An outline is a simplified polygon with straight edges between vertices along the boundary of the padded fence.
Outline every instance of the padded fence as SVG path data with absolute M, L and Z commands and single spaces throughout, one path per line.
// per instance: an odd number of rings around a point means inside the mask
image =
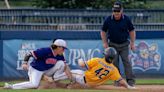
M 0 31 L 0 38 L 1 36 L 0 45 L 0 61 L 1 59 L 0 66 L 0 79 L 14 79 L 27 78 L 27 73 L 21 69 L 21 65 L 23 56 L 27 51 L 38 48 L 48 46 L 51 44 L 53 39 L 61 38 L 66 40 L 68 43 L 69 50 L 65 53 L 67 62 L 71 67 L 72 68 L 78 68 L 77 62 L 76 60 L 81 56 L 86 60 L 94 56 L 102 57 L 102 49 L 103 51 L 102 43 L 99 31 Z M 137 31 L 137 35 L 136 46 L 138 47 L 142 46 L 140 50 L 139 48 L 136 53 L 132 53 L 130 57 L 132 57 L 130 59 L 133 63 L 133 71 L 134 69 L 136 75 L 140 77 L 142 76 L 145 77 L 154 77 L 163 76 L 164 74 L 164 61 L 163 63 L 164 52 L 163 48 L 164 44 L 164 31 L 150 31 L 146 30 L 148 31 Z M 141 58 L 140 56 L 136 58 L 135 57 L 139 55 L 140 55 L 139 51 L 146 53 L 148 52 L 149 59 Z M 122 71 L 121 74 L 125 73 Z M 153 59 L 154 54 L 155 58 Z M 156 48 L 154 51 L 154 47 Z M 141 50 L 145 48 L 143 51 Z M 135 61 L 138 60 L 140 61 Z

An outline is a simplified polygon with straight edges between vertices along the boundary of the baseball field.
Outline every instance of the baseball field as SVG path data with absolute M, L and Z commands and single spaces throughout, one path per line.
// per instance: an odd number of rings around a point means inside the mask
M 122 87 L 116 87 L 112 85 L 112 81 L 110 81 L 107 83 L 105 83 L 109 85 L 103 85 L 108 89 L 104 90 L 90 89 L 32 89 L 20 90 L 4 89 L 3 88 L 5 81 L 1 81 L 0 84 L 0 92 L 23 92 L 21 91 L 26 92 L 109 92 L 110 89 L 110 92 L 163 92 L 164 90 L 164 78 L 154 79 L 154 78 L 152 79 L 137 79 L 136 82 L 136 88 L 138 89 L 129 90 Z M 19 82 L 21 81 L 11 81 L 8 83 L 14 83 Z

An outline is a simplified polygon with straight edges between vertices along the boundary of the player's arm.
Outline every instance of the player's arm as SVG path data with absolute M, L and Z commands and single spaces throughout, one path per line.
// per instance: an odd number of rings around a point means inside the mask
M 134 43 L 136 38 L 136 34 L 135 31 L 131 31 L 129 32 L 130 36 L 130 42 L 133 43 Z
M 109 17 L 106 19 L 105 20 L 103 24 L 101 33 L 100 33 L 103 44 L 103 47 L 106 48 L 108 47 L 108 42 L 107 35 L 107 31 L 109 28 L 108 27 L 109 23 L 110 19 L 109 21 L 110 17 Z
M 79 59 L 78 61 L 78 65 L 81 67 L 88 69 L 92 68 L 93 66 L 97 64 L 98 58 L 93 58 L 87 61 L 82 60 L 84 59 Z
M 124 87 L 128 89 L 134 89 L 136 88 L 129 85 L 128 84 L 121 76 L 117 68 L 116 67 L 113 71 L 113 72 L 110 77 L 110 80 L 116 81 L 120 84 L 119 85 Z
M 122 78 L 118 81 L 116 82 L 118 82 L 120 86 L 122 86 L 126 88 L 128 88 L 128 85 L 126 81 Z
M 134 43 L 136 38 L 136 34 L 135 31 L 131 31 L 129 32 L 130 36 L 130 47 L 133 52 L 135 49 L 135 44 Z
M 86 68 L 86 64 L 84 60 L 82 59 L 78 59 L 78 64 L 79 66 L 84 68 L 85 66 Z
M 30 58 L 31 56 L 32 58 L 32 54 L 30 53 L 28 54 L 26 54 L 24 60 L 23 65 L 22 63 L 22 67 L 24 70 L 28 70 L 28 62 Z
M 73 79 L 73 77 L 70 69 L 68 65 L 66 63 L 65 66 L 65 71 L 64 71 L 68 77 L 68 80 L 69 78 L 71 82 L 75 82 Z
M 101 31 L 101 37 L 103 44 L 104 48 L 107 48 L 108 47 L 108 43 L 106 33 L 107 32 Z
M 121 76 L 118 71 L 117 71 L 113 74 L 114 76 L 113 77 L 115 77 L 115 78 L 112 78 L 119 83 L 119 85 L 124 87 L 128 89 L 135 89 L 135 87 L 132 87 L 132 86 L 128 85 L 128 83 Z M 115 78 L 117 78 L 115 79 Z
M 32 54 L 30 53 L 28 54 L 26 54 L 24 59 L 24 63 L 26 63 L 27 64 L 30 58 L 31 56 L 32 58 Z
M 119 81 L 119 84 L 124 87 L 128 89 L 137 89 L 135 87 L 128 85 L 128 83 L 123 79 Z
M 101 85 L 94 87 L 94 89 L 105 90 L 118 89 L 122 89 L 119 87 L 115 87 L 115 88 L 110 85 Z M 120 85 L 128 89 L 138 89 L 134 87 L 128 85 L 126 81 L 123 79 L 119 81 Z

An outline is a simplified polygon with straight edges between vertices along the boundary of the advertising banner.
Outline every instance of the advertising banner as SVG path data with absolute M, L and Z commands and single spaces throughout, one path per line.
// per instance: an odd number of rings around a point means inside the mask
M 136 44 L 136 50 L 132 52 L 130 50 L 129 59 L 131 61 L 135 74 L 155 74 L 162 75 L 164 74 L 163 70 L 164 71 L 164 62 L 162 61 L 164 56 L 164 48 L 163 50 L 164 44 L 164 40 L 162 39 L 150 40 L 146 39 L 148 40 L 137 40 L 135 46 Z M 27 71 L 24 71 L 21 66 L 23 60 L 25 55 L 26 54 L 33 50 L 44 47 L 49 47 L 52 43 L 52 41 L 48 40 L 18 40 L 14 39 L 16 40 L 4 40 L 3 43 L 3 76 L 6 78 L 14 78 L 27 77 Z M 69 64 L 71 68 L 71 69 L 75 69 L 79 68 L 82 69 L 77 65 L 77 61 L 80 57 L 81 58 L 84 60 L 88 60 L 94 57 L 103 57 L 103 55 L 102 53 L 104 49 L 103 50 L 102 41 L 100 40 L 66 40 L 67 42 L 68 50 L 65 50 L 64 56 L 65 56 L 68 65 Z M 120 66 L 121 70 L 121 74 L 123 74 L 123 67 L 121 62 Z

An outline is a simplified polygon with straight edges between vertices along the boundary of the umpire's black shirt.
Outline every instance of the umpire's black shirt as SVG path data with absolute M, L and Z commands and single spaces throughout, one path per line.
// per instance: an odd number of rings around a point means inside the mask
M 107 32 L 107 36 L 110 41 L 111 42 L 119 44 L 123 43 L 127 41 L 129 36 L 129 31 L 133 31 L 134 29 L 134 27 L 131 21 L 128 16 L 124 15 L 123 14 L 120 20 L 116 20 L 115 21 L 114 16 L 108 16 L 104 22 L 103 26 L 102 27 L 102 31 Z

